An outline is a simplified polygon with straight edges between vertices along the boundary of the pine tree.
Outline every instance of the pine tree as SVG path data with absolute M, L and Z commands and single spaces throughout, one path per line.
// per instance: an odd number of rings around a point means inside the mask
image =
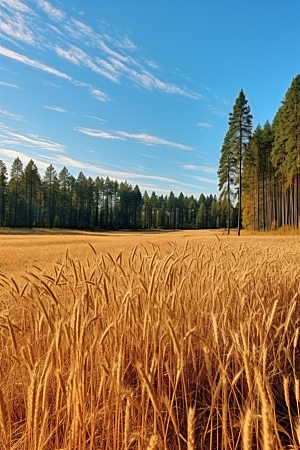
M 59 212 L 59 216 L 60 220 L 59 223 L 60 227 L 65 228 L 70 226 L 68 218 L 69 218 L 69 212 L 71 200 L 70 195 L 70 174 L 67 168 L 63 166 L 63 169 L 59 173 L 59 178 L 58 176 L 60 193 L 59 197 L 60 199 Z
M 256 222 L 257 224 L 257 230 L 260 231 L 261 205 L 260 195 L 262 174 L 265 172 L 265 167 L 263 157 L 263 150 L 264 146 L 263 135 L 263 130 L 260 124 L 258 124 L 254 131 L 249 143 L 248 151 L 245 153 L 243 165 L 243 203 L 244 201 L 243 210 L 243 221 L 245 222 L 245 226 L 256 229 Z
M 34 213 L 36 209 L 38 198 L 37 194 L 40 186 L 40 178 L 37 167 L 33 160 L 31 159 L 26 166 L 23 173 L 24 199 L 24 225 L 27 227 L 32 228 L 34 220 L 36 217 Z
M 278 220 L 280 225 L 290 225 L 299 227 L 299 182 L 300 158 L 300 75 L 297 75 L 293 80 L 277 113 L 273 121 L 274 143 L 271 155 L 271 160 L 274 166 L 277 183 L 277 195 L 278 199 L 277 204 L 277 212 Z
M 237 98 L 233 107 L 233 112 L 229 114 L 229 123 L 230 145 L 235 153 L 238 167 L 238 175 L 237 180 L 238 186 L 238 235 L 240 235 L 242 220 L 241 214 L 242 212 L 242 178 L 243 156 L 248 147 L 252 126 L 252 116 L 250 113 L 250 107 L 242 89 L 239 95 Z
M 5 222 L 6 212 L 6 208 L 7 188 L 7 180 L 8 176 L 6 167 L 5 163 L 1 160 L 0 161 L 0 226 L 4 226 Z
M 21 193 L 21 183 L 23 171 L 23 165 L 18 156 L 13 162 L 11 168 L 9 184 L 10 204 L 10 210 L 9 214 L 10 220 L 10 224 L 14 227 L 20 225 Z
M 207 215 L 205 204 L 206 203 L 202 202 L 199 207 L 199 208 L 196 219 L 196 226 L 201 229 L 203 229 L 207 227 L 206 225 Z
M 59 188 L 59 182 L 57 176 L 56 170 L 51 163 L 46 169 L 43 182 L 44 182 L 45 202 L 46 207 L 48 214 L 48 225 L 51 229 L 53 227 L 56 210 L 56 205 L 57 195 Z
M 230 220 L 231 202 L 232 192 L 231 187 L 235 181 L 236 177 L 236 165 L 237 161 L 231 139 L 231 130 L 229 129 L 226 134 L 224 140 L 221 150 L 221 155 L 219 163 L 218 175 L 219 179 L 219 189 L 221 192 L 220 196 L 222 201 L 223 199 L 227 199 L 227 226 L 228 234 L 230 234 Z

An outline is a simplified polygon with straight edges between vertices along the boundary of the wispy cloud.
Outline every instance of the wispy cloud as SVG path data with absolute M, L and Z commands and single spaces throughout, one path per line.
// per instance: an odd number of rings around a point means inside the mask
M 52 5 L 52 4 L 45 0 L 36 0 L 36 2 L 40 8 L 44 10 L 51 18 L 57 21 L 59 21 L 63 20 L 65 16 L 64 12 L 57 8 Z
M 205 122 L 200 122 L 195 125 L 203 129 L 208 129 L 212 127 L 213 125 L 213 124 Z
M 63 72 L 38 60 L 30 58 L 23 54 L 14 51 L 6 47 L 0 45 L 0 55 L 4 56 L 8 58 L 42 71 L 66 80 L 72 83 L 77 86 L 82 87 L 87 87 L 92 95 L 98 100 L 103 101 L 109 101 L 109 96 L 105 93 L 99 89 L 87 83 L 81 82 L 75 79 Z
M 19 0 L 1 0 L 1 5 L 9 9 L 10 10 L 16 10 L 22 12 L 29 12 L 31 11 L 29 7 L 26 4 Z
M 65 151 L 65 146 L 49 139 L 41 137 L 35 134 L 24 134 L 14 130 L 9 127 L 5 125 L 0 123 L 0 145 L 15 145 L 43 149 L 48 151 L 63 152 Z
M 96 174 L 100 176 L 108 176 L 111 178 L 121 181 L 127 180 L 131 183 L 144 182 L 144 180 L 151 180 L 163 182 L 168 184 L 169 187 L 171 184 L 175 186 L 190 187 L 198 189 L 208 190 L 206 187 L 195 184 L 182 182 L 171 177 L 163 176 L 165 175 L 144 174 L 126 171 L 116 171 L 107 169 L 102 167 L 97 164 L 92 164 L 74 159 L 69 157 L 65 155 L 57 155 L 57 163 L 68 167 L 75 168 L 79 170 L 85 170 L 92 174 Z
M 86 115 L 82 115 L 82 117 L 90 118 L 95 120 L 103 122 L 107 122 L 106 120 L 95 116 Z
M 18 121 L 22 121 L 25 119 L 22 116 L 11 113 L 11 112 L 1 108 L 0 106 L 0 115 L 5 116 L 11 119 Z
M 46 81 L 45 80 L 44 85 L 49 86 L 51 86 L 57 88 L 61 88 L 61 86 L 55 83 Z
M 81 49 L 75 46 L 71 46 L 67 50 L 55 44 L 54 49 L 57 55 L 65 59 L 74 64 L 79 65 L 83 65 L 85 66 L 94 72 L 109 79 L 114 82 L 117 82 L 118 80 L 114 74 L 110 71 L 105 69 L 109 69 L 109 65 L 105 66 L 102 62 L 102 67 L 99 67 L 92 59 L 88 54 Z
M 125 36 L 121 42 L 119 42 L 119 46 L 120 46 L 127 49 L 134 50 L 138 47 L 127 37 L 129 36 Z
M 155 146 L 166 147 L 181 150 L 189 151 L 193 150 L 193 147 L 172 141 L 153 135 L 152 135 L 145 133 L 131 133 L 120 131 L 117 132 L 118 135 L 123 137 L 132 139 L 136 141 L 144 144 L 148 146 Z
M 156 63 L 145 58 L 142 54 L 142 50 L 127 36 L 117 38 L 111 33 L 98 33 L 90 26 L 75 18 L 66 19 L 65 11 L 56 7 L 48 0 L 34 0 L 38 7 L 54 20 L 60 23 L 59 27 L 47 23 L 47 32 L 55 31 L 54 39 L 50 39 L 45 35 L 41 25 L 43 19 L 33 10 L 28 7 L 26 3 L 19 0 L 1 0 L 0 4 L 6 9 L 0 10 L 0 30 L 12 39 L 21 41 L 23 43 L 37 46 L 55 52 L 59 57 L 79 66 L 84 67 L 115 83 L 120 83 L 123 76 L 140 88 L 159 91 L 168 94 L 179 95 L 198 100 L 203 95 L 166 80 L 156 74 L 158 67 Z M 58 69 L 24 55 L 18 56 L 9 49 L 5 50 L 6 56 L 28 65 L 68 80 L 72 81 L 70 76 Z M 100 89 L 95 87 L 89 89 L 91 94 L 100 101 L 109 101 L 109 96 Z M 68 46 L 64 43 L 71 41 Z M 2 55 L 4 51 L 2 47 Z
M 107 131 L 94 129 L 87 128 L 81 127 L 76 127 L 75 130 L 81 132 L 81 133 L 92 137 L 104 139 L 115 140 L 125 140 L 125 139 L 117 135 Z
M 83 38 L 88 39 L 88 44 L 93 47 L 103 52 L 104 57 L 95 56 L 95 60 L 90 56 L 77 47 L 71 46 L 67 49 L 57 46 L 54 49 L 58 55 L 77 65 L 84 64 L 92 70 L 107 78 L 115 82 L 119 81 L 120 77 L 124 76 L 129 79 L 137 86 L 150 90 L 159 90 L 165 93 L 172 94 L 177 94 L 194 99 L 201 99 L 203 95 L 181 87 L 174 83 L 168 82 L 161 79 L 145 68 L 143 62 L 145 58 L 134 59 L 128 52 L 137 50 L 137 46 L 126 36 L 123 39 L 117 40 L 106 34 L 102 35 L 94 31 L 91 27 L 76 19 L 72 18 L 69 22 L 65 24 L 65 28 L 69 35 L 79 41 Z M 157 67 L 155 62 L 146 60 L 147 66 L 156 71 Z M 117 50 L 112 48 L 105 42 L 107 40 L 115 44 Z
M 230 105 L 230 102 L 226 99 L 223 97 L 221 97 L 216 94 L 215 93 L 215 98 L 217 99 L 220 104 L 226 105 Z
M 99 89 L 97 88 L 91 87 L 90 90 L 90 92 L 97 100 L 105 102 L 109 101 L 110 99 L 108 95 Z
M 193 147 L 176 142 L 168 140 L 164 138 L 153 135 L 146 133 L 132 133 L 121 131 L 111 131 L 87 128 L 83 127 L 76 127 L 75 130 L 87 135 L 98 138 L 105 139 L 120 139 L 125 140 L 130 139 L 148 146 L 153 146 L 164 147 L 181 150 L 188 151 L 192 151 Z
M 3 148 L 0 147 L 0 155 L 1 155 L 7 158 L 12 161 L 13 160 L 18 157 L 19 158 L 20 158 L 22 162 L 26 164 L 30 159 L 34 159 L 34 161 L 37 165 L 39 170 L 40 169 L 44 170 L 50 165 L 43 161 L 35 158 L 23 152 L 18 151 L 9 149 Z
M 169 94 L 178 94 L 197 100 L 202 98 L 202 95 L 195 92 L 186 90 L 181 88 L 175 84 L 163 81 L 158 78 L 145 69 L 139 72 L 120 61 L 116 59 L 111 57 L 110 60 L 114 67 L 121 73 L 125 74 L 135 84 L 149 90 L 159 90 Z
M 142 156 L 144 156 L 151 159 L 155 159 L 158 160 L 159 159 L 158 156 L 154 155 L 151 155 L 142 153 Z
M 0 85 L 6 87 L 18 89 L 20 89 L 20 87 L 14 84 L 1 81 L 0 80 Z
M 21 13 L 16 12 L 12 15 L 0 10 L 0 30 L 4 33 L 13 38 L 21 41 L 31 45 L 35 43 L 35 39 L 34 34 L 30 28 L 29 28 L 27 23 L 25 19 Z
M 48 106 L 44 105 L 43 108 L 50 110 L 51 110 L 62 113 L 66 113 L 69 112 L 65 109 L 61 107 L 57 106 Z
M 222 107 L 216 107 L 212 105 L 208 105 L 208 109 L 211 113 L 212 114 L 218 116 L 222 116 L 227 115 L 227 112 L 223 110 L 225 109 Z
M 217 168 L 209 166 L 200 165 L 188 164 L 185 164 L 181 165 L 182 168 L 188 170 L 197 171 L 207 173 L 216 174 L 217 172 Z
M 6 47 L 0 45 L 0 54 L 3 56 L 21 63 L 43 71 L 47 73 L 51 74 L 69 81 L 72 81 L 72 78 L 66 74 L 60 71 L 54 67 L 48 65 L 38 60 L 30 58 L 23 54 L 14 51 Z
M 211 179 L 206 177 L 198 176 L 194 176 L 194 178 L 202 182 L 208 183 L 211 184 L 218 184 L 218 180 L 216 179 Z

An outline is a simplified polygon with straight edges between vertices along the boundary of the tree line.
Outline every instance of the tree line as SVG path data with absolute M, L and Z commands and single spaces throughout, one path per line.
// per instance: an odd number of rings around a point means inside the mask
M 231 205 L 238 198 L 237 204 L 238 210 L 238 228 L 240 232 L 241 226 L 259 231 L 277 229 L 285 225 L 299 228 L 299 198 L 300 146 L 300 74 L 293 79 L 272 122 L 266 121 L 264 125 L 258 124 L 252 133 L 252 117 L 249 104 L 242 89 L 234 104 L 233 109 L 229 116 L 228 129 L 223 142 L 219 164 L 219 188 L 221 192 L 221 198 L 226 199 L 228 208 L 227 225 L 229 234 Z
M 194 228 L 212 228 L 225 227 L 227 223 L 227 206 L 223 200 L 217 200 L 216 196 L 201 194 L 197 200 L 194 196 L 187 197 L 180 193 L 178 197 L 171 191 L 169 195 L 156 195 L 154 191 L 149 197 L 147 191 L 142 194 L 138 185 L 134 187 L 126 181 L 120 182 L 110 179 L 86 177 L 81 171 L 76 179 L 65 166 L 58 174 L 52 163 L 47 167 L 42 178 L 35 163 L 32 158 L 24 168 L 21 160 L 17 157 L 12 164 L 9 178 L 6 164 L 0 160 L 0 226 L 17 227 L 51 227 L 78 229 L 140 229 L 163 228 L 173 229 Z M 231 205 L 232 217 L 230 226 L 236 226 L 237 220 L 237 209 Z

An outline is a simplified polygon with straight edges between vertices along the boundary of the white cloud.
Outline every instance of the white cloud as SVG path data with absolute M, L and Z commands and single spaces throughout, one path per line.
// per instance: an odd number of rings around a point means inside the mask
M 230 105 L 230 102 L 226 99 L 215 94 L 215 98 L 219 101 L 220 104 L 229 105 Z
M 52 4 L 45 0 L 36 0 L 36 2 L 40 8 L 44 10 L 51 18 L 57 21 L 62 21 L 65 15 L 64 12 L 59 9 L 54 7 Z
M 97 138 L 108 139 L 120 139 L 124 140 L 128 139 L 132 139 L 145 145 L 150 146 L 154 146 L 171 148 L 180 150 L 189 151 L 193 150 L 193 147 L 179 143 L 168 140 L 167 139 L 145 133 L 132 133 L 121 131 L 110 131 L 95 129 L 81 127 L 77 127 L 75 130 L 87 135 L 92 136 Z
M 57 84 L 52 82 L 46 82 L 48 81 L 44 82 L 44 86 L 45 85 L 51 86 L 57 88 L 61 88 L 61 86 Z
M 195 125 L 201 128 L 206 129 L 207 129 L 212 127 L 213 125 L 213 124 L 205 122 L 200 122 Z
M 99 89 L 98 88 L 90 87 L 90 93 L 98 100 L 106 102 L 110 99 L 108 95 Z
M 19 12 L 15 12 L 13 16 L 11 16 L 3 11 L 0 10 L 0 29 L 2 32 L 15 39 L 17 39 L 28 44 L 34 44 L 35 42 L 34 34 L 33 33 L 28 26 L 27 22 L 23 16 Z
M 160 146 L 177 149 L 182 150 L 186 150 L 190 151 L 193 150 L 193 147 L 189 146 L 179 143 L 168 140 L 154 135 L 152 135 L 145 133 L 131 133 L 119 131 L 116 133 L 121 136 L 129 138 L 137 141 L 149 146 Z
M 137 47 L 126 35 L 121 42 L 119 42 L 120 47 L 126 48 L 131 50 L 135 50 Z
M 51 110 L 62 113 L 66 113 L 69 112 L 65 109 L 61 107 L 57 106 L 48 106 L 44 105 L 43 108 Z
M 118 81 L 121 75 L 125 76 L 138 86 L 150 90 L 158 90 L 170 94 L 176 94 L 197 100 L 202 98 L 201 94 L 189 90 L 178 86 L 174 83 L 167 82 L 160 79 L 156 76 L 145 69 L 143 65 L 124 52 L 117 51 L 108 46 L 105 42 L 105 39 L 115 43 L 119 49 L 136 50 L 136 46 L 127 36 L 120 40 L 113 39 L 107 35 L 101 35 L 95 32 L 91 27 L 76 19 L 72 18 L 64 27 L 72 37 L 79 40 L 83 37 L 88 40 L 87 44 L 94 47 L 99 51 L 101 49 L 109 60 L 109 62 L 98 56 L 95 57 L 96 64 L 89 55 L 85 54 L 81 56 L 78 51 L 78 48 L 74 54 L 74 47 L 67 50 L 57 46 L 55 50 L 62 57 L 76 64 L 83 63 L 92 70 L 116 82 Z M 152 61 L 146 62 L 152 69 L 156 69 L 157 65 Z M 137 66 L 139 71 L 132 68 L 131 65 Z
M 71 46 L 69 49 L 65 49 L 57 45 L 54 48 L 55 52 L 61 57 L 77 65 L 81 65 L 81 64 L 85 66 L 94 72 L 107 78 L 114 82 L 118 81 L 116 77 L 110 71 L 105 69 L 105 66 L 102 62 L 102 68 L 95 64 L 90 56 L 85 52 L 81 49 L 75 46 Z M 109 69 L 109 66 L 107 66 L 106 69 Z
M 143 180 L 152 180 L 169 183 L 167 184 L 173 183 L 173 185 L 191 187 L 206 190 L 206 188 L 195 184 L 187 183 L 177 180 L 173 178 L 161 175 L 151 175 L 153 174 L 146 175 L 144 174 L 125 171 L 115 171 L 104 168 L 96 164 L 92 164 L 76 160 L 65 155 L 57 155 L 56 162 L 68 167 L 72 167 L 81 170 L 85 170 L 93 174 L 96 174 L 100 176 L 108 176 L 111 178 L 121 181 L 127 180 L 131 183 L 137 183 L 140 179 L 143 183 Z
M 159 67 L 159 65 L 154 61 L 150 60 L 146 60 L 146 62 L 150 68 L 151 67 L 153 69 L 158 69 Z
M 158 160 L 159 159 L 158 156 L 154 155 L 151 155 L 142 153 L 142 156 L 146 156 L 145 157 Z
M 194 176 L 194 178 L 202 182 L 208 183 L 211 184 L 218 184 L 218 180 L 212 179 L 205 177 L 198 176 Z
M 19 121 L 23 121 L 24 119 L 23 117 L 12 113 L 4 109 L 3 110 L 0 106 L 0 115 L 5 116 L 14 120 Z
M 82 117 L 90 118 L 95 120 L 103 122 L 107 122 L 106 120 L 95 116 L 86 115 L 82 115 Z
M 0 85 L 6 87 L 18 89 L 20 89 L 20 87 L 14 84 L 9 83 L 1 81 L 0 80 Z
M 30 58 L 23 54 L 14 51 L 9 49 L 6 47 L 0 45 L 0 54 L 3 56 L 21 63 L 35 68 L 56 76 L 67 80 L 72 81 L 72 78 L 66 74 L 53 67 L 49 66 L 38 60 Z
M 22 12 L 29 12 L 31 11 L 29 7 L 24 3 L 19 0 L 1 0 L 1 5 L 11 10 L 16 10 Z
M 3 148 L 0 147 L 0 155 L 2 155 L 12 161 L 16 158 L 18 157 L 21 159 L 22 163 L 26 165 L 30 160 L 31 159 L 33 159 L 39 169 L 43 169 L 44 170 L 50 165 L 44 162 L 45 161 L 38 160 L 34 157 L 30 156 L 26 153 L 14 150 Z
M 79 59 L 74 55 L 72 51 L 68 50 L 66 50 L 56 45 L 54 48 L 54 49 L 58 56 L 59 56 L 74 64 L 79 65 L 80 63 Z
M 94 129 L 87 128 L 81 127 L 76 127 L 75 130 L 80 132 L 84 134 L 89 136 L 103 139 L 118 140 L 124 140 L 124 139 L 118 136 L 107 131 Z
M 185 90 L 173 83 L 168 83 L 161 80 L 152 74 L 148 71 L 144 69 L 140 72 L 136 70 L 129 67 L 122 62 L 114 58 L 109 58 L 114 67 L 122 73 L 126 75 L 133 83 L 137 85 L 145 88 L 149 90 L 157 89 L 169 94 L 177 94 L 185 96 L 194 99 L 201 99 L 202 95 L 195 92 Z
M 58 34 L 63 37 L 64 37 L 64 35 L 57 27 L 53 25 L 48 23 L 47 26 L 53 30 Z
M 208 109 L 213 115 L 222 116 L 227 115 L 227 111 L 226 113 L 222 107 L 216 107 L 212 105 L 208 105 Z
M 191 164 L 184 164 L 180 167 L 187 170 L 198 171 L 206 173 L 216 174 L 218 169 L 210 166 L 197 165 Z
M 43 138 L 37 135 L 33 134 L 23 134 L 19 132 L 12 129 L 5 125 L 0 123 L 0 145 L 15 145 L 42 149 L 50 151 L 60 152 L 64 152 L 65 146 L 51 140 L 47 138 Z
M 0 54 L 8 58 L 40 70 L 68 81 L 79 87 L 87 87 L 92 95 L 98 100 L 103 101 L 109 101 L 109 96 L 99 89 L 91 85 L 74 79 L 65 73 L 60 71 L 54 67 L 49 66 L 42 62 L 41 61 L 30 58 L 23 54 L 16 52 L 5 47 L 0 45 Z

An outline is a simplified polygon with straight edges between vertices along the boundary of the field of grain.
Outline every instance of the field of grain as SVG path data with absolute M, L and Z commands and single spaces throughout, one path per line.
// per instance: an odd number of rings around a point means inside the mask
M 165 449 L 211 450 L 256 449 L 268 450 L 300 448 L 300 344 L 298 339 L 300 322 L 300 238 L 279 236 L 227 236 L 220 233 L 183 231 L 170 233 L 132 233 L 22 236 L 14 235 L 0 235 L 0 448 L 20 450 Z

